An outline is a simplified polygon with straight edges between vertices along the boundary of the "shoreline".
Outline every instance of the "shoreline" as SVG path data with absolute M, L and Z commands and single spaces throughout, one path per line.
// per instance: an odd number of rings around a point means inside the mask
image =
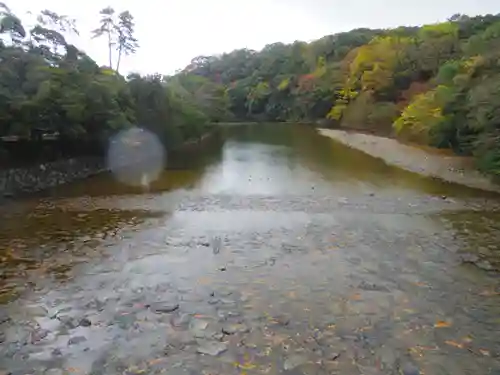
M 477 189 L 493 192 L 500 193 L 500 186 L 495 184 L 487 177 L 474 168 L 469 158 L 452 155 L 447 155 L 442 153 L 427 151 L 423 149 L 401 143 L 394 139 L 360 133 L 349 132 L 344 130 L 319 128 L 318 131 L 320 135 L 330 138 L 347 146 L 363 152 L 373 157 L 381 159 L 388 164 L 415 173 L 428 177 L 437 178 L 448 182 L 455 183 Z

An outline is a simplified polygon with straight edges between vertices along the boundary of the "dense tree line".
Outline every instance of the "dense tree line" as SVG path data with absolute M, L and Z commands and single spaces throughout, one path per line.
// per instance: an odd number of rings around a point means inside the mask
M 46 9 L 39 14 L 34 25 L 29 25 L 20 17 L 12 12 L 6 4 L 0 2 L 0 138 L 5 139 L 18 139 L 34 141 L 42 136 L 54 135 L 64 143 L 80 143 L 84 141 L 104 146 L 112 133 L 137 124 L 158 134 L 168 147 L 175 147 L 186 140 L 196 138 L 205 132 L 207 123 L 226 116 L 227 96 L 223 87 L 201 77 L 182 77 L 168 78 L 158 74 L 145 76 L 134 74 L 124 77 L 119 72 L 120 62 L 128 55 L 135 53 L 139 45 L 134 35 L 134 18 L 127 10 L 120 13 L 109 7 L 102 10 L 96 17 L 96 27 L 91 37 L 104 39 L 109 50 L 109 66 L 100 66 L 86 53 L 67 41 L 70 34 L 79 32 L 75 20 Z M 0 156 L 5 159 L 5 154 L 0 147 Z
M 480 169 L 500 177 L 500 14 L 472 17 L 456 14 L 446 22 L 418 27 L 403 27 L 387 30 L 360 29 L 325 37 L 312 43 L 296 42 L 292 44 L 275 43 L 267 46 L 260 52 L 244 49 L 217 56 L 202 56 L 195 58 L 179 76 L 194 75 L 225 86 L 231 111 L 237 119 L 256 119 L 272 121 L 314 121 L 322 119 L 331 125 L 361 129 L 396 135 L 405 139 L 453 149 L 458 153 L 476 156 Z

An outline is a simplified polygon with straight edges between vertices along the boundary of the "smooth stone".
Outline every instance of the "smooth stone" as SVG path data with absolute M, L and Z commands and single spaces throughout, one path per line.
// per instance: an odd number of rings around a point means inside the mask
M 90 320 L 86 318 L 84 318 L 80 320 L 79 325 L 79 326 L 84 327 L 90 327 L 92 324 Z
M 175 311 L 179 309 L 179 304 L 171 303 L 155 303 L 150 305 L 151 312 L 152 311 L 156 313 L 170 313 Z
M 274 317 L 273 316 L 273 320 L 275 320 L 277 324 L 284 326 L 285 326 L 289 325 L 290 321 L 290 317 L 286 315 L 278 315 Z
M 288 371 L 293 369 L 301 365 L 306 363 L 308 361 L 307 358 L 301 355 L 292 355 L 285 360 L 284 365 L 284 370 Z
M 52 368 L 44 372 L 44 375 L 64 375 L 64 371 L 61 369 Z
M 180 327 L 185 326 L 189 324 L 191 320 L 191 315 L 187 313 L 183 313 L 185 314 L 176 315 L 172 316 L 172 317 L 170 320 L 171 325 L 175 327 Z
M 208 300 L 208 304 L 213 305 L 214 305 L 220 302 L 220 299 L 216 298 L 211 298 Z
M 227 334 L 225 335 L 230 335 L 238 333 L 246 333 L 250 331 L 250 328 L 244 324 L 225 324 L 222 329 L 222 333 Z
M 78 322 L 76 319 L 70 316 L 58 316 L 57 318 L 63 325 L 69 329 L 73 329 L 77 328 L 79 323 Z
M 55 348 L 51 353 L 52 356 L 58 357 L 63 355 L 62 351 L 58 348 Z
M 221 342 L 217 341 L 201 341 L 203 342 L 199 342 L 199 346 L 197 348 L 197 352 L 201 354 L 204 354 L 212 356 L 216 356 L 223 353 L 223 352 L 227 351 L 228 347 L 228 344 L 226 343 Z
M 192 320 L 189 326 L 189 329 L 193 336 L 197 338 L 204 338 L 207 336 L 207 332 L 208 322 L 203 320 L 197 319 L 196 320 Z
M 390 292 L 389 291 L 389 289 L 387 287 L 375 284 L 368 283 L 364 281 L 360 283 L 360 284 L 358 287 L 359 289 L 367 291 Z
M 5 323 L 10 321 L 10 317 L 5 312 L 1 311 L 0 312 L 0 324 Z
M 411 363 L 406 363 L 402 366 L 401 371 L 401 373 L 404 375 L 420 375 L 420 371 L 418 367 L 417 367 Z
M 87 339 L 83 336 L 77 336 L 70 338 L 68 341 L 68 346 L 70 345 L 74 345 L 87 341 Z
M 32 344 L 34 344 L 42 340 L 47 337 L 50 332 L 51 331 L 49 331 L 45 329 L 40 329 L 33 332 L 32 332 L 30 341 L 31 341 Z

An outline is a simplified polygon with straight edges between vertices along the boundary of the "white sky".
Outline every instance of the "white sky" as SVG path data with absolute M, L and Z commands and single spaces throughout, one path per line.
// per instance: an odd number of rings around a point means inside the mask
M 136 55 L 125 58 L 120 69 L 122 73 L 130 72 L 171 74 L 187 65 L 193 57 L 231 51 L 243 47 L 259 49 L 267 44 L 279 41 L 286 42 L 317 39 L 323 36 L 359 27 L 382 28 L 403 25 L 414 25 L 443 21 L 455 13 L 473 15 L 490 13 L 495 14 L 500 13 L 500 0 L 423 0 L 406 2 L 402 0 L 172 0 L 45 0 L 41 2 L 36 0 L 4 0 L 20 18 L 25 19 L 24 12 L 29 11 L 37 13 L 44 8 L 76 18 L 81 36 L 72 42 L 85 51 L 100 64 L 107 64 L 107 53 L 105 40 L 91 40 L 90 31 L 98 26 L 99 10 L 110 4 L 117 12 L 128 10 L 134 15 L 136 23 L 136 36 L 139 40 L 140 48 Z

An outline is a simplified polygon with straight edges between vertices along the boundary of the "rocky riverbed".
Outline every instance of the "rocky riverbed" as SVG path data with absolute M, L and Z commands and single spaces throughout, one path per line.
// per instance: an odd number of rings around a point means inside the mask
M 499 238 L 500 202 L 496 197 L 400 171 L 366 155 L 318 136 L 312 128 L 271 126 L 230 128 L 222 145 L 190 159 L 183 169 L 168 170 L 146 190 L 121 186 L 110 174 L 53 189 L 50 195 L 29 198 L 2 208 L 0 286 L 0 373 L 21 374 L 281 374 L 497 374 L 500 370 L 500 318 Z

